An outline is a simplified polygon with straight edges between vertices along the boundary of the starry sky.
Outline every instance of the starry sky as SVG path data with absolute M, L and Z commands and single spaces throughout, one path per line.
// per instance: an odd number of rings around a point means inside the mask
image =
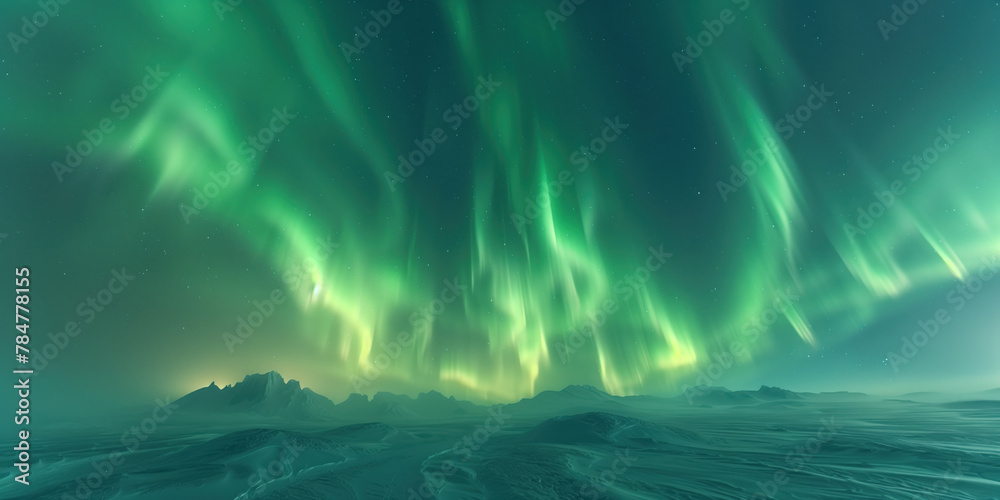
M 847 390 L 887 393 L 927 390 L 962 392 L 1000 386 L 996 305 L 1000 287 L 989 264 L 1000 255 L 998 4 L 994 1 L 931 0 L 909 15 L 888 2 L 772 2 L 760 0 L 585 3 L 558 2 L 358 1 L 183 2 L 160 0 L 127 5 L 70 2 L 40 27 L 23 26 L 40 9 L 34 1 L 3 2 L 8 46 L 0 50 L 0 146 L 6 152 L 0 254 L 9 265 L 31 267 L 36 384 L 60 402 L 138 400 L 239 381 L 245 374 L 275 370 L 339 402 L 351 392 L 439 392 L 474 401 L 507 402 L 571 384 L 590 384 L 613 394 L 676 394 L 700 382 L 737 389 L 772 384 L 800 391 Z

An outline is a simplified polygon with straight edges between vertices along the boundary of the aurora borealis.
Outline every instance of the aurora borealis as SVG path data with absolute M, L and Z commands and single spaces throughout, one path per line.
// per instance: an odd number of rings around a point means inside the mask
M 141 399 L 147 393 L 180 395 L 209 384 L 238 382 L 247 373 L 277 371 L 339 401 L 352 392 L 439 392 L 472 401 L 509 402 L 570 384 L 589 384 L 615 395 L 680 393 L 707 375 L 711 384 L 736 388 L 778 385 L 794 390 L 973 390 L 1000 386 L 996 306 L 1000 286 L 985 269 L 1000 256 L 998 56 L 997 2 L 930 0 L 896 24 L 892 2 L 564 2 L 358 1 L 179 2 L 162 0 L 120 6 L 72 0 L 24 43 L 9 41 L 1 60 L 2 144 L 7 156 L 0 249 L 7 264 L 32 268 L 36 353 L 76 321 L 80 332 L 36 365 L 39 390 L 89 400 Z M 17 1 L 0 6 L 6 29 L 16 34 L 39 8 L 35 2 Z M 941 308 L 949 319 L 910 356 L 905 345 Z M 99 300 L 115 271 L 136 276 L 127 286 Z M 733 363 L 721 370 L 709 367 L 732 354 Z

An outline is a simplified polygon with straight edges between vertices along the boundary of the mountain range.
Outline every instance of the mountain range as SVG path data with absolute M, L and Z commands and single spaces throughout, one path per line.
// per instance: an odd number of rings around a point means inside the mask
M 220 415 L 237 414 L 308 421 L 339 420 L 356 421 L 396 421 L 433 418 L 438 419 L 461 418 L 488 414 L 490 408 L 443 395 L 436 391 L 421 393 L 416 398 L 381 391 L 370 397 L 355 393 L 339 404 L 300 385 L 296 380 L 286 380 L 274 370 L 268 373 L 248 375 L 240 382 L 220 388 L 214 383 L 179 398 L 175 403 L 184 414 Z M 687 390 L 684 394 L 674 397 L 634 396 L 612 396 L 592 386 L 572 385 L 558 391 L 545 391 L 503 407 L 505 412 L 521 416 L 562 415 L 595 411 L 603 411 L 627 415 L 656 408 L 679 405 L 702 407 L 766 404 L 797 404 L 808 398 L 827 396 L 834 398 L 863 398 L 867 395 L 855 393 L 798 393 L 774 387 L 762 386 L 756 391 L 731 391 L 725 388 L 701 386 Z

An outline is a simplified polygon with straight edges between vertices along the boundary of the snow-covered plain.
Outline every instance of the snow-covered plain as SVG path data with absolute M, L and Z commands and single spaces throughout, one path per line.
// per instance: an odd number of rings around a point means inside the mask
M 1000 499 L 1000 403 L 997 391 L 959 399 L 925 394 L 886 399 L 851 393 L 804 394 L 766 387 L 751 392 L 702 387 L 689 398 L 613 397 L 591 387 L 572 386 L 512 404 L 487 408 L 429 392 L 415 398 L 381 393 L 370 399 L 355 395 L 338 405 L 273 373 L 250 376 L 233 387 L 201 389 L 160 410 L 86 426 L 69 424 L 47 429 L 36 445 L 30 487 L 14 482 L 10 473 L 0 481 L 0 498 L 11 499 L 402 499 L 736 499 L 765 498 L 812 499 Z

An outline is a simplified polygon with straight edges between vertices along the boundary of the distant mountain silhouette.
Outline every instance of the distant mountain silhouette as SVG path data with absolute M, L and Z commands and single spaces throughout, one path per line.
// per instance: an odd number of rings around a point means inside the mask
M 465 416 L 486 413 L 487 408 L 433 391 L 419 394 L 417 398 L 385 392 L 376 393 L 370 400 L 365 394 L 351 394 L 343 403 L 337 404 L 307 388 L 302 389 L 298 381 L 290 380 L 286 382 L 279 373 L 272 371 L 265 374 L 247 375 L 242 381 L 231 386 L 220 388 L 213 382 L 208 386 L 192 392 L 174 402 L 187 414 L 223 415 L 228 414 L 255 414 L 267 417 L 281 417 L 299 420 L 321 420 L 334 418 L 356 421 L 401 420 L 417 418 L 440 418 Z
M 803 395 L 781 388 L 762 385 L 757 391 L 731 391 L 725 388 L 700 385 L 693 388 L 688 388 L 685 393 L 675 399 L 685 400 L 692 404 L 697 405 L 717 406 L 758 404 L 764 402 L 803 400 Z
M 413 397 L 380 391 L 371 397 L 354 393 L 338 404 L 300 385 L 296 380 L 285 381 L 276 371 L 265 373 L 248 375 L 238 384 L 219 388 L 214 382 L 179 399 L 176 403 L 184 413 L 211 415 L 242 415 L 286 418 L 297 420 L 337 420 L 355 422 L 401 421 L 419 419 L 442 419 L 487 415 L 490 408 L 443 395 L 433 390 Z M 557 391 L 549 390 L 504 406 L 503 413 L 516 416 L 543 415 L 548 417 L 598 412 L 625 415 L 667 407 L 679 404 L 701 406 L 769 405 L 790 406 L 799 405 L 807 399 L 819 398 L 836 400 L 869 396 L 856 393 L 798 393 L 776 387 L 762 386 L 756 391 L 733 391 L 720 387 L 698 386 L 677 397 L 635 396 L 614 396 L 590 385 L 571 385 Z
M 487 408 L 465 401 L 459 401 L 453 396 L 448 398 L 436 391 L 431 391 L 426 393 L 421 393 L 415 399 L 408 396 L 384 392 L 377 392 L 370 401 L 367 396 L 355 393 L 351 394 L 346 400 L 336 406 L 336 413 L 338 417 L 359 420 L 371 419 L 376 420 L 388 417 L 407 418 L 419 417 L 430 418 L 439 418 L 484 413 Z
M 515 414 L 553 414 L 560 413 L 564 414 L 589 412 L 599 407 L 602 411 L 611 411 L 624 409 L 623 398 L 610 395 L 592 386 L 586 385 L 571 385 L 559 391 L 543 391 L 530 398 L 524 398 L 519 401 L 508 406 L 508 411 Z
M 787 399 L 803 399 L 801 395 L 792 391 L 787 390 L 776 387 L 762 385 L 758 390 L 754 396 L 760 399 L 766 400 Z
M 223 413 L 233 413 L 248 412 L 270 417 L 275 416 L 298 419 L 320 419 L 332 416 L 335 406 L 333 402 L 307 388 L 302 390 L 298 381 L 290 380 L 286 383 L 279 373 L 272 371 L 265 374 L 247 375 L 242 382 L 221 389 L 213 382 L 208 386 L 197 390 L 175 401 L 182 411 L 190 412 Z

